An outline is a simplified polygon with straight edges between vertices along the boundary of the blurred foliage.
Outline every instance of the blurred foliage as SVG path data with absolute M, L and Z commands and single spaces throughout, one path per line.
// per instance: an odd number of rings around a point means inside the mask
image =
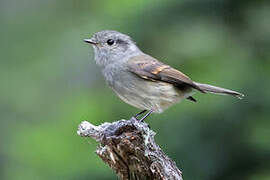
M 0 139 L 1 143 L 0 156 L 0 180 L 37 179 L 41 180 L 54 179 L 116 179 L 115 175 L 94 153 L 97 143 L 88 139 L 83 139 L 77 136 L 76 129 L 80 121 L 88 120 L 95 124 L 132 117 L 138 110 L 121 102 L 105 84 L 100 72 L 93 60 L 93 50 L 81 40 L 100 30 L 112 29 L 129 34 L 143 51 L 156 57 L 184 72 L 196 81 L 230 88 L 245 93 L 247 97 L 241 101 L 230 97 L 207 95 L 197 93 L 194 97 L 198 100 L 197 104 L 186 101 L 174 106 L 162 114 L 153 115 L 147 120 L 152 128 L 157 132 L 156 141 L 183 171 L 185 180 L 222 180 L 229 179 L 266 180 L 270 179 L 270 123 L 269 119 L 270 99 L 270 3 L 266 0 L 255 1 L 225 0 L 152 0 L 112 1 L 60 0 L 56 1 L 50 0 L 1 0 L 0 5 L 1 62 L 0 71 L 1 82 L 0 95 Z

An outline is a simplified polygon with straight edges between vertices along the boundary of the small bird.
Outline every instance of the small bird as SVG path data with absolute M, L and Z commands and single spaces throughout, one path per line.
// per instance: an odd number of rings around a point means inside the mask
M 235 96 L 240 99 L 245 95 L 238 92 L 227 89 L 206 84 L 203 84 L 192 81 L 188 76 L 174 68 L 159 61 L 151 56 L 146 54 L 139 49 L 134 41 L 127 35 L 116 31 L 109 30 L 105 30 L 96 33 L 89 39 L 84 39 L 85 43 L 89 43 L 94 47 L 95 61 L 101 67 L 104 77 L 108 84 L 113 90 L 124 102 L 142 110 L 142 111 L 134 116 L 137 119 L 139 115 L 146 114 L 139 120 L 142 121 L 153 112 L 160 113 L 169 107 L 185 99 L 196 102 L 195 98 L 191 97 L 196 90 L 202 93 L 211 93 Z

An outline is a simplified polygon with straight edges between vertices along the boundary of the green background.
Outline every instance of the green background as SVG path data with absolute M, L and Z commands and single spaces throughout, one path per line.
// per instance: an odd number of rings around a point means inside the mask
M 268 0 L 247 1 L 231 0 L 121 0 L 100 1 L 80 0 L 0 0 L 0 83 L 0 179 L 7 180 L 53 180 L 116 179 L 115 175 L 94 153 L 97 143 L 90 139 L 82 138 L 75 133 L 78 125 L 83 119 L 95 124 L 129 118 L 139 111 L 121 101 L 106 85 L 99 69 L 93 59 L 93 49 L 82 40 L 101 30 L 110 29 L 129 34 L 143 51 L 182 71 L 196 81 L 225 87 L 242 92 L 247 96 L 242 100 L 230 97 L 196 93 L 194 96 L 199 102 L 184 101 L 170 108 L 162 114 L 155 114 L 146 120 L 157 134 L 155 139 L 162 148 L 177 164 L 183 170 L 184 180 L 234 180 L 238 179 L 257 180 L 270 180 L 270 174 L 270 63 L 270 4 Z

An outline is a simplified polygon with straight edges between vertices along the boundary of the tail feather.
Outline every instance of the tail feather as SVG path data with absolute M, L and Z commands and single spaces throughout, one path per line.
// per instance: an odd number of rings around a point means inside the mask
M 230 95 L 238 98 L 241 99 L 244 97 L 244 94 L 242 94 L 238 92 L 223 88 L 210 85 L 206 84 L 202 84 L 200 83 L 194 82 L 195 85 L 199 87 L 202 91 L 218 94 L 226 95 Z

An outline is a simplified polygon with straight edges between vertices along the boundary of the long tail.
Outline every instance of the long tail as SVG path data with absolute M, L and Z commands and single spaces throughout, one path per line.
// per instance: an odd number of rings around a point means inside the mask
M 244 94 L 242 94 L 238 92 L 223 88 L 210 85 L 206 84 L 203 84 L 195 82 L 193 83 L 195 84 L 202 90 L 206 92 L 208 92 L 216 94 L 226 95 L 230 95 L 238 98 L 241 99 L 244 97 Z

